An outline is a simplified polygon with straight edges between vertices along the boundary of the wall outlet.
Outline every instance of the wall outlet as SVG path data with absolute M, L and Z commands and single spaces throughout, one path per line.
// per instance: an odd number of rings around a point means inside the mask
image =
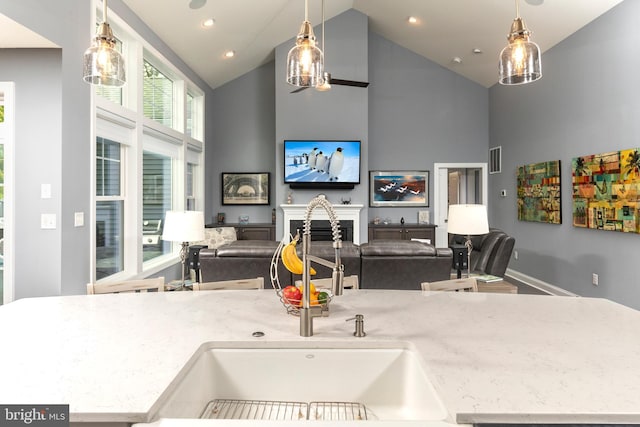
M 515 260 L 518 260 L 519 255 L 517 250 L 514 250 L 513 252 L 513 256 Z
M 592 283 L 594 286 L 598 286 L 599 284 L 599 278 L 598 274 L 594 273 L 592 275 Z

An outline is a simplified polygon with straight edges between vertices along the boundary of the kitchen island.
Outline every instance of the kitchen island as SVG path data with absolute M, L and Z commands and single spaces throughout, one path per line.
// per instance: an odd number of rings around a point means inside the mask
M 0 354 L 0 404 L 70 404 L 71 423 L 109 422 L 120 425 L 155 421 L 157 402 L 204 342 L 224 346 L 267 347 L 304 344 L 341 347 L 387 345 L 392 342 L 410 343 L 421 355 L 432 382 L 449 415 L 450 423 L 640 423 L 640 312 L 604 299 L 505 294 L 369 290 L 347 291 L 332 301 L 330 317 L 314 319 L 314 337 L 299 337 L 299 318 L 287 314 L 273 290 L 251 291 L 220 291 L 74 296 L 23 299 L 0 307 L 0 326 L 3 345 Z M 354 324 L 344 320 L 363 313 L 366 338 L 353 337 Z M 259 330 L 264 336 L 253 336 Z

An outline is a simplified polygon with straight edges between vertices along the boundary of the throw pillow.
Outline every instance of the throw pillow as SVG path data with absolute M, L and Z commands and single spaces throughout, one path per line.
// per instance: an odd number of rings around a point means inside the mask
M 192 243 L 192 245 L 205 245 L 209 248 L 217 248 L 223 245 L 237 240 L 236 231 L 234 227 L 218 227 L 214 228 L 205 228 L 205 238 L 202 242 Z

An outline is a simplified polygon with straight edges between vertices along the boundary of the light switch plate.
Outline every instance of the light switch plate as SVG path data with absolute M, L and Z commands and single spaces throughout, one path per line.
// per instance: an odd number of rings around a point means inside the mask
M 51 184 L 41 184 L 41 198 L 44 199 L 50 199 L 52 195 Z
M 41 214 L 41 228 L 44 229 L 55 229 L 56 227 L 56 214 Z
M 80 227 L 84 226 L 84 213 L 82 212 L 75 212 L 74 215 L 74 226 L 76 227 Z

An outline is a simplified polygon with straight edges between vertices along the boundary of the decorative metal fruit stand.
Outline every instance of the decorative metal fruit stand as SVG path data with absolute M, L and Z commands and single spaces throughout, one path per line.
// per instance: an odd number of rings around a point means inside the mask
M 281 302 L 284 306 L 288 314 L 299 316 L 302 302 L 301 300 L 286 299 L 283 293 L 283 288 L 289 285 L 282 286 L 278 272 L 278 263 L 283 261 L 283 250 L 288 246 L 292 244 L 293 248 L 289 247 L 288 250 L 293 250 L 293 254 L 295 254 L 295 247 L 300 239 L 300 235 L 296 234 L 295 236 L 284 236 L 280 242 L 273 255 L 270 265 L 270 278 L 272 286 L 275 290 Z M 317 303 L 322 306 L 327 307 L 332 298 L 332 295 L 330 291 L 326 289 L 321 290 L 327 294 L 326 300 Z M 290 266 L 283 262 L 285 266 L 292 274 L 296 274 L 296 272 L 290 270 Z M 302 263 L 299 259 L 295 261 Z M 293 256 L 297 258 L 297 254 Z M 295 285 L 293 282 L 291 285 Z

